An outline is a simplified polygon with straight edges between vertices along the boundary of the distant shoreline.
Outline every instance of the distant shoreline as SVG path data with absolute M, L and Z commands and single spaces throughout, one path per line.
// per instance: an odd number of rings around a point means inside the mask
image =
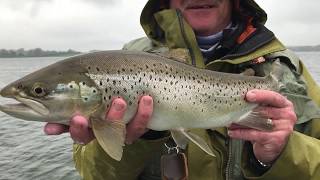
M 84 53 L 70 49 L 66 51 L 45 50 L 40 49 L 42 48 L 38 48 L 27 50 L 21 48 L 15 50 L 9 49 L 11 50 L 4 49 L 0 49 L 0 58 L 25 58 L 44 57 L 62 57 L 78 55 Z M 287 46 L 287 48 L 293 51 L 298 52 L 320 52 L 320 45 L 316 45 L 318 46 Z
M 33 49 L 27 50 L 26 50 L 22 48 L 14 50 L 0 49 L 0 58 L 26 58 L 31 57 L 29 58 L 36 57 L 56 57 L 71 56 L 81 54 L 82 52 L 77 51 L 70 49 L 66 51 L 57 51 L 47 50 L 43 50 L 40 48 Z
M 320 50 L 320 45 L 316 45 L 318 46 L 287 46 L 288 48 L 294 51 L 299 52 L 319 52 Z

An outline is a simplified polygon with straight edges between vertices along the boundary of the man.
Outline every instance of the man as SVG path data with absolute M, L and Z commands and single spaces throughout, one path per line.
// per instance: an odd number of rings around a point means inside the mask
M 189 179 L 209 179 L 315 179 L 320 176 L 320 141 L 315 138 L 320 138 L 320 123 L 315 119 L 317 107 L 310 98 L 315 93 L 307 89 L 302 74 L 311 86 L 312 80 L 303 66 L 275 37 L 273 33 L 263 26 L 266 20 L 266 13 L 252 0 L 172 0 L 168 1 L 154 0 L 149 0 L 141 15 L 141 23 L 148 37 L 133 41 L 126 45 L 123 49 L 156 52 L 182 53 L 189 64 L 208 69 L 233 73 L 241 73 L 252 68 L 257 76 L 262 76 L 270 72 L 270 65 L 276 59 L 280 59 L 285 75 L 281 81 L 284 85 L 281 89 L 282 96 L 275 92 L 260 90 L 249 91 L 245 97 L 247 101 L 261 104 L 260 111 L 274 121 L 275 129 L 271 132 L 264 132 L 233 125 L 227 129 L 223 128 L 212 130 L 194 130 L 197 134 L 207 140 L 217 157 L 210 157 L 191 142 L 187 150 L 187 159 L 189 167 Z M 96 141 L 86 119 L 78 115 L 72 119 L 69 127 L 53 124 L 47 124 L 44 131 L 48 134 L 58 134 L 69 131 L 76 144 L 74 148 L 74 156 L 77 168 L 84 179 L 160 179 L 159 173 L 160 169 L 159 160 L 164 148 L 164 143 L 168 142 L 168 133 L 149 131 L 145 127 L 152 116 L 153 104 L 152 97 L 145 96 L 141 98 L 137 114 L 127 126 L 127 144 L 122 161 L 116 162 L 106 155 Z M 127 105 L 122 98 L 116 98 L 106 116 L 107 121 L 122 119 Z

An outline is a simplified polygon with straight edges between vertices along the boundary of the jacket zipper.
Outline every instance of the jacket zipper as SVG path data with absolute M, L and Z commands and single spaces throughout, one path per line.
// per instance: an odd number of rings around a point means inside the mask
M 233 157 L 232 150 L 232 143 L 230 137 L 227 141 L 228 147 L 228 158 L 226 168 L 226 180 L 232 180 L 232 171 L 233 171 L 231 167 L 231 166 L 233 162 L 232 155 Z
M 195 55 L 191 45 L 188 39 L 187 40 L 186 31 L 185 33 L 183 18 L 180 10 L 178 10 L 176 11 L 178 19 L 181 32 L 183 38 L 187 47 L 187 48 L 189 51 L 191 57 L 192 65 L 195 66 L 196 66 Z

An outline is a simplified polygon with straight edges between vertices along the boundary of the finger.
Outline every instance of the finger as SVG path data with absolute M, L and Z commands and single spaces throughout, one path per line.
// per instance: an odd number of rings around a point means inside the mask
M 85 117 L 77 115 L 72 118 L 70 122 L 70 127 L 69 129 L 71 137 L 74 141 L 83 144 L 87 144 L 95 138 L 93 133 L 91 129 L 89 128 L 88 121 Z
M 112 104 L 106 116 L 106 119 L 109 121 L 117 121 L 122 120 L 125 114 L 126 108 L 126 102 L 121 98 L 117 98 L 112 101 Z
M 69 131 L 69 126 L 55 123 L 47 123 L 44 128 L 44 130 L 45 134 L 50 135 L 59 135 L 63 133 L 65 133 Z
M 259 90 L 255 89 L 255 90 L 248 91 L 246 95 L 246 100 L 250 102 L 266 105 L 272 106 L 280 108 L 291 106 L 292 106 L 292 104 L 287 98 L 276 92 L 267 90 Z
M 274 121 L 273 122 L 274 127 L 273 131 L 275 132 L 276 131 L 285 131 L 289 133 L 293 132 L 294 127 L 295 123 L 290 120 L 286 119 L 279 119 Z
M 231 130 L 238 129 L 250 129 L 250 128 L 242 125 L 234 124 L 234 123 L 232 124 L 227 128 Z
M 263 107 L 259 107 L 255 109 L 263 115 L 269 118 L 274 120 L 281 119 L 287 119 L 291 120 L 295 122 L 297 118 L 293 108 L 287 108 L 289 107 L 284 108 L 280 108 L 267 106 L 261 106 Z
M 261 142 L 266 140 L 266 139 L 270 133 L 257 130 L 251 129 L 236 129 L 232 130 L 228 130 L 228 134 L 231 138 L 244 140 L 254 142 Z
M 146 132 L 147 132 L 147 125 L 152 115 L 153 109 L 153 101 L 152 97 L 148 96 L 143 96 L 140 100 L 139 106 L 137 112 L 135 116 L 130 122 L 127 127 L 127 133 L 126 142 L 127 144 L 131 144 L 133 141 L 137 139 L 141 136 Z

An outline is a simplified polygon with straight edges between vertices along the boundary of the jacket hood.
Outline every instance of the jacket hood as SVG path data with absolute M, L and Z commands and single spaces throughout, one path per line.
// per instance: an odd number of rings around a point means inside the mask
M 159 28 L 156 20 L 154 16 L 154 14 L 164 9 L 166 9 L 170 6 L 168 4 L 169 0 L 149 0 L 145 6 L 141 14 L 140 21 L 141 24 L 145 32 L 148 37 L 154 39 L 158 39 L 159 33 Z M 253 22 L 255 23 L 264 24 L 267 20 L 267 15 L 265 11 L 253 0 L 239 0 L 239 6 L 235 8 L 234 8 L 235 13 L 240 14 L 244 16 L 253 18 Z

